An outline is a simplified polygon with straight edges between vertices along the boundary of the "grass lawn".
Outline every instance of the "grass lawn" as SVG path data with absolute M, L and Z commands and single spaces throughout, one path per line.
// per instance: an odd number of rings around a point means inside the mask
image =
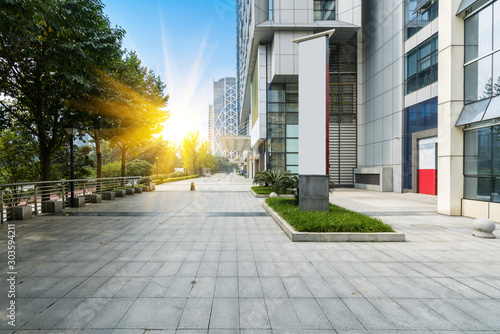
M 268 186 L 269 187 L 263 186 L 255 186 L 250 188 L 258 195 L 269 195 L 272 191 L 272 187 Z
M 384 223 L 378 219 L 354 212 L 338 206 L 330 204 L 329 212 L 314 212 L 300 211 L 294 199 L 278 198 L 269 198 L 265 200 L 269 206 L 291 225 L 296 231 L 303 232 L 359 232 L 363 233 L 384 232 L 394 232 L 391 226 Z
M 267 195 L 271 194 L 272 191 L 273 193 L 272 187 L 268 186 L 255 186 L 250 188 L 258 195 Z M 293 194 L 291 193 L 293 192 L 287 191 L 282 194 Z

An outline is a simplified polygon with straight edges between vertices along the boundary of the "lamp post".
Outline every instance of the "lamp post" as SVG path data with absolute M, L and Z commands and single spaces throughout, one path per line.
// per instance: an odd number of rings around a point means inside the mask
M 159 157 L 157 156 L 155 156 L 156 162 L 156 178 L 158 181 L 158 163 Z
M 74 207 L 74 181 L 73 183 L 74 177 L 74 136 L 78 131 L 80 128 L 80 126 L 73 124 L 66 126 L 65 130 L 70 137 L 70 180 L 71 202 L 70 207 Z

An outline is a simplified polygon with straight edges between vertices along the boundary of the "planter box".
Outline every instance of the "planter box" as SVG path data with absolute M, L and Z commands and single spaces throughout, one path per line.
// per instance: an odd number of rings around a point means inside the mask
M 149 187 L 147 186 L 143 186 L 141 187 L 143 192 L 149 192 Z
M 107 191 L 109 192 L 104 192 L 103 194 L 104 198 L 102 199 L 107 200 L 114 200 L 115 198 L 115 192 Z
M 81 207 L 85 206 L 85 197 L 75 197 L 73 199 L 71 207 Z M 71 201 L 71 197 L 69 200 Z
M 90 197 L 90 202 L 93 203 L 101 203 L 102 201 L 102 195 L 100 194 L 91 194 Z
M 32 207 L 30 206 L 17 206 L 15 207 L 14 208 L 14 220 L 27 220 L 32 218 Z
M 135 188 L 135 193 L 137 194 L 141 194 L 143 191 L 143 187 L 135 187 L 134 190 Z
M 261 202 L 265 209 L 293 242 L 405 242 L 405 235 L 400 232 L 390 232 L 368 233 L 333 232 L 318 233 L 312 232 L 298 232 L 270 207 L 265 202 Z
M 42 202 L 42 213 L 62 213 L 63 207 L 63 203 L 62 201 L 58 201 L 50 200 L 52 201 L 48 201 Z
M 116 197 L 126 197 L 126 190 L 116 190 L 115 193 Z
M 135 193 L 135 188 L 127 188 L 126 191 L 126 195 L 134 195 Z

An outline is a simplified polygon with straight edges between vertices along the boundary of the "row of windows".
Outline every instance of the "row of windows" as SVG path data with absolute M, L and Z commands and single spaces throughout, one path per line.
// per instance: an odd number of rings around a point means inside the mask
M 408 53 L 406 57 L 406 94 L 409 94 L 415 91 L 431 84 L 438 80 L 438 35 L 436 34 Z
M 268 165 L 269 169 L 280 170 L 288 170 L 294 173 L 298 173 L 298 84 L 270 84 L 268 91 L 267 135 L 268 141 Z
M 430 0 L 419 9 L 416 12 L 417 5 L 423 0 L 406 0 L 405 3 L 406 12 L 405 15 L 405 23 L 406 39 L 408 39 L 414 35 L 424 27 L 438 17 L 438 10 L 439 4 L 438 0 Z
M 500 125 L 464 131 L 464 169 L 465 181 L 464 198 L 468 199 L 486 201 L 500 202 Z
M 477 13 L 469 17 L 465 21 L 465 63 L 469 63 L 464 68 L 465 75 L 464 100 L 465 104 L 499 95 L 500 95 L 500 2 L 494 2 Z

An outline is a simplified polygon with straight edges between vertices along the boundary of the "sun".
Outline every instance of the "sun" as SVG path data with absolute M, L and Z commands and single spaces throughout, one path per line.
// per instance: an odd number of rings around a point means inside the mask
M 206 137 L 208 133 L 208 116 L 209 104 L 213 98 L 212 93 L 212 82 L 204 82 L 203 79 L 207 71 L 213 52 L 206 48 L 198 48 L 190 67 L 186 68 L 181 65 L 186 62 L 176 60 L 170 56 L 168 41 L 163 24 L 162 22 L 162 48 L 166 75 L 167 91 L 169 95 L 168 108 L 170 115 L 169 119 L 164 124 L 164 128 L 161 134 L 163 138 L 172 142 L 179 144 L 186 135 L 190 132 L 200 131 L 201 137 Z M 199 45 L 205 45 L 208 35 L 201 40 Z

